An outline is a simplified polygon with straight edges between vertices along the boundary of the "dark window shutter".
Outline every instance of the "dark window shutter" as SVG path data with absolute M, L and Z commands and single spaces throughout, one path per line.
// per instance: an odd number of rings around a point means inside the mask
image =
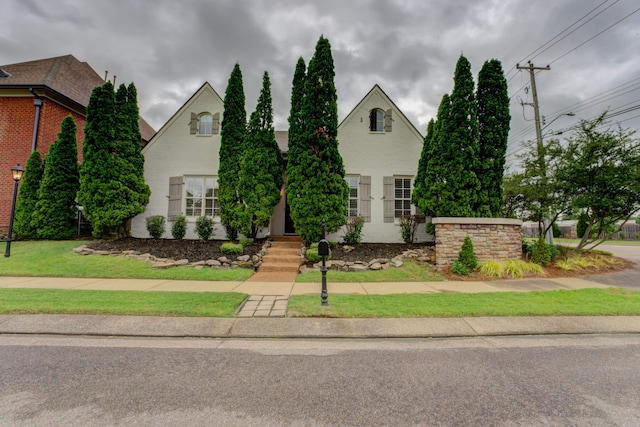
M 393 110 L 389 109 L 385 112 L 384 121 L 384 128 L 385 132 L 391 132 L 392 130 L 392 111 Z
M 197 132 L 198 123 L 197 114 L 193 112 L 191 112 L 190 129 L 190 134 L 196 134 Z
M 372 131 L 372 132 L 377 130 L 376 127 L 376 114 L 377 110 L 375 109 L 371 110 L 369 117 L 370 121 L 370 123 L 369 130 Z
M 360 193 L 360 216 L 363 216 L 365 218 L 365 222 L 371 222 L 371 176 L 361 176 L 360 179 L 359 191 Z
M 394 177 L 383 177 L 383 222 L 388 223 L 393 223 L 395 220 L 395 208 L 394 204 L 395 200 L 395 181 Z
M 183 179 L 181 175 L 178 177 L 170 177 L 169 184 L 169 194 L 168 209 L 168 213 L 167 217 L 169 221 L 173 221 L 178 214 L 179 216 L 182 212 L 182 200 L 181 202 L 182 194 Z
M 212 132 L 213 134 L 217 134 L 219 133 L 220 117 L 220 113 L 218 112 L 213 115 Z

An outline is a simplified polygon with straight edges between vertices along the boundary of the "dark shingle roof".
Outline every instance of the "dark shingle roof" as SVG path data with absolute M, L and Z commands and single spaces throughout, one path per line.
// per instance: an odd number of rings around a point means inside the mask
M 72 55 L 63 56 L 5 65 L 0 65 L 0 90 L 4 86 L 45 86 L 85 107 L 87 106 L 93 88 L 104 83 L 104 79 L 94 71 L 88 63 L 79 61 Z M 156 131 L 141 117 L 139 123 L 143 140 L 149 141 Z

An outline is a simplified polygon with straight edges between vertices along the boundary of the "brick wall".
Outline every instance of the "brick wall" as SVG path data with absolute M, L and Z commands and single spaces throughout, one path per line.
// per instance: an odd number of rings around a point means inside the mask
M 0 231 L 1 236 L 8 228 L 14 183 L 11 176 L 11 168 L 19 163 L 23 168 L 31 153 L 36 108 L 33 103 L 34 97 L 0 97 Z M 68 115 L 72 115 L 78 128 L 77 137 L 79 156 L 81 162 L 81 145 L 84 138 L 84 127 L 87 121 L 83 116 L 72 112 L 64 107 L 44 98 L 40 119 L 37 148 L 43 156 L 47 154 L 50 146 L 57 138 L 62 120 Z
M 498 218 L 433 218 L 433 222 L 436 228 L 436 267 L 450 266 L 458 256 L 466 236 L 470 235 L 478 260 L 494 260 L 519 259 L 522 255 L 521 232 L 521 220 Z

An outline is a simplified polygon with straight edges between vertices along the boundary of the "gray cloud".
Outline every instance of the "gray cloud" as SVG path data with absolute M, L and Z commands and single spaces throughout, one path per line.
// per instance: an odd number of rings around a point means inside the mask
M 530 94 L 521 89 L 529 84 L 528 73 L 515 71 L 516 62 L 525 63 L 531 53 L 582 16 L 601 4 L 604 0 L 509 0 L 454 1 L 450 0 L 323 0 L 287 0 L 217 1 L 119 0 L 6 0 L 0 18 L 0 63 L 6 64 L 67 54 L 89 63 L 100 75 L 107 70 L 121 82 L 135 82 L 138 89 L 141 114 L 156 128 L 160 128 L 204 81 L 209 81 L 222 97 L 233 65 L 238 61 L 243 72 L 248 115 L 254 109 L 264 70 L 270 72 L 277 129 L 286 129 L 292 76 L 297 59 L 302 56 L 308 64 L 321 33 L 331 41 L 335 61 L 340 117 L 344 117 L 376 82 L 380 85 L 421 132 L 436 113 L 442 94 L 452 91 L 455 63 L 462 53 L 470 60 L 475 77 L 486 59 L 499 58 L 508 77 L 512 106 L 512 148 L 536 135 L 524 119 L 519 100 L 530 102 Z M 537 76 L 541 110 L 550 120 L 574 104 L 640 77 L 640 11 L 571 53 L 567 52 L 638 8 L 634 0 L 607 1 L 597 11 L 610 8 L 548 50 L 533 57 L 534 64 L 543 66 L 568 53 Z M 625 94 L 577 112 L 578 117 L 589 119 L 605 109 L 640 102 L 640 94 L 631 87 Z M 626 127 L 639 128 L 638 110 L 616 117 Z M 553 124 L 573 124 L 577 118 L 562 118 Z M 524 116 L 533 117 L 530 107 L 525 107 Z

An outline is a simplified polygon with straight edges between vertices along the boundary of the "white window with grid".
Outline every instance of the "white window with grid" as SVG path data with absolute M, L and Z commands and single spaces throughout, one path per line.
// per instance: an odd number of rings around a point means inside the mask
M 411 215 L 411 178 L 400 178 L 396 177 L 394 180 L 394 217 L 399 218 L 406 215 Z
M 210 217 L 219 216 L 218 189 L 216 177 L 210 176 L 190 176 L 186 178 L 186 188 L 185 203 L 186 201 L 185 216 L 190 217 L 208 216 Z
M 354 217 L 359 215 L 359 187 L 360 183 L 359 181 L 359 177 L 355 176 L 348 176 L 344 178 L 348 184 L 349 188 L 348 209 L 348 216 Z
M 198 122 L 198 135 L 212 135 L 213 131 L 213 119 L 212 114 L 206 113 L 201 115 L 200 116 Z

